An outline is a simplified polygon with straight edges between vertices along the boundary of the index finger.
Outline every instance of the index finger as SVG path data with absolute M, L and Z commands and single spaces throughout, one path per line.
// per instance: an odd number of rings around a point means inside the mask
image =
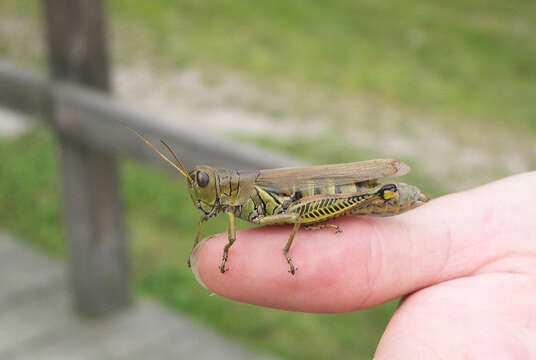
M 352 311 L 376 305 L 439 282 L 463 276 L 515 266 L 506 260 L 510 254 L 528 254 L 536 250 L 534 225 L 528 220 L 536 217 L 536 206 L 522 208 L 528 197 L 536 198 L 536 172 L 508 178 L 473 190 L 442 197 L 404 214 L 388 218 L 369 218 L 345 217 L 336 222 L 344 231 L 336 236 L 332 229 L 309 231 L 299 230 L 289 253 L 298 269 L 295 276 L 288 273 L 288 267 L 282 251 L 290 233 L 291 226 L 273 226 L 238 231 L 236 241 L 229 252 L 228 271 L 221 275 L 219 268 L 223 248 L 228 240 L 224 233 L 201 242 L 193 254 L 192 262 L 197 278 L 215 293 L 239 301 L 281 309 L 314 312 L 339 312 Z

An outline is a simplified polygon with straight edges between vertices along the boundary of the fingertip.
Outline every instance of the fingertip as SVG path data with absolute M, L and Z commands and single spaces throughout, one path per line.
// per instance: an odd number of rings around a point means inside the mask
M 290 226 L 272 226 L 270 227 L 242 230 L 238 232 L 236 242 L 230 249 L 226 272 L 222 274 L 219 269 L 223 249 L 228 240 L 226 234 L 220 234 L 204 240 L 195 248 L 192 257 L 192 270 L 197 280 L 201 285 L 222 296 L 242 302 L 294 311 L 325 312 L 337 312 L 353 310 L 366 291 L 367 263 L 364 259 L 369 253 L 367 241 L 354 241 L 352 226 L 346 226 L 344 233 L 337 235 L 331 228 L 320 231 L 302 231 L 297 234 L 290 253 L 296 267 L 296 273 L 291 275 L 283 250 L 291 230 Z M 351 224 L 348 218 L 339 222 L 342 226 Z M 366 224 L 358 227 L 366 233 Z
M 207 285 L 206 284 L 203 280 L 200 273 L 199 268 L 199 255 L 203 246 L 209 239 L 213 237 L 214 236 L 211 236 L 200 241 L 193 249 L 189 257 L 191 269 L 194 276 L 197 281 L 200 285 L 206 289 L 208 289 Z

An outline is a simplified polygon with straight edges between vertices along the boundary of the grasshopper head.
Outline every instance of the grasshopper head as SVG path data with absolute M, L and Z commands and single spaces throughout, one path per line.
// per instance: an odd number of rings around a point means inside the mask
M 214 169 L 208 166 L 197 166 L 189 172 L 189 178 L 190 178 L 188 190 L 195 205 L 197 207 L 207 215 L 212 213 L 216 205 L 218 197 L 217 195 L 216 174 Z

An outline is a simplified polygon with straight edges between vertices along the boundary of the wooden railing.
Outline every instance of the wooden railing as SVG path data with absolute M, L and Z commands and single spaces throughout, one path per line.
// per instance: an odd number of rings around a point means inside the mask
M 170 169 L 143 144 L 128 131 L 127 127 L 135 128 L 155 144 L 162 137 L 179 152 L 187 167 L 197 163 L 221 167 L 252 169 L 300 165 L 299 161 L 251 146 L 236 143 L 195 127 L 185 119 L 165 119 L 118 102 L 109 96 L 110 84 L 104 14 L 101 0 L 44 0 L 51 77 L 47 79 L 0 61 L 0 104 L 12 110 L 36 116 L 54 128 L 60 145 L 65 221 L 68 232 L 71 282 L 77 309 L 83 313 L 91 315 L 105 314 L 128 304 L 130 300 L 127 241 L 124 229 L 117 166 L 118 156 L 127 156 Z

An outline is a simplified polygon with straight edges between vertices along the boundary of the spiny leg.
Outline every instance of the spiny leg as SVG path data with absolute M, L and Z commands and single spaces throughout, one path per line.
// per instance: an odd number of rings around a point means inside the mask
M 286 259 L 288 263 L 290 268 L 289 272 L 294 276 L 296 269 L 289 254 L 289 251 L 292 244 L 294 238 L 300 226 L 299 215 L 295 213 L 291 213 L 289 214 L 281 214 L 263 217 L 253 222 L 255 222 L 261 225 L 265 225 L 286 224 L 293 223 L 294 225 L 286 245 L 283 250 Z
M 295 268 L 291 258 L 289 254 L 289 251 L 292 244 L 294 238 L 300 226 L 300 222 L 296 222 L 292 230 L 286 245 L 284 249 L 284 252 L 285 256 L 290 268 L 289 272 L 293 275 L 295 274 Z
M 233 244 L 236 238 L 236 222 L 234 213 L 230 212 L 228 212 L 228 242 L 224 248 L 222 262 L 220 268 L 221 273 L 224 273 L 226 271 L 225 266 L 228 257 L 228 253 L 229 249 Z
M 315 230 L 327 228 L 331 228 L 335 229 L 336 233 L 338 233 L 342 232 L 342 230 L 338 225 L 332 224 L 325 224 L 321 223 L 323 224 L 316 224 L 308 225 L 304 225 L 304 229 L 309 230 Z
M 190 262 L 191 255 L 197 244 L 199 243 L 201 235 L 202 228 L 204 223 L 207 219 L 208 218 L 204 215 L 202 215 L 200 220 L 196 237 L 191 251 L 188 257 L 187 263 L 188 267 L 191 267 L 191 260 Z

